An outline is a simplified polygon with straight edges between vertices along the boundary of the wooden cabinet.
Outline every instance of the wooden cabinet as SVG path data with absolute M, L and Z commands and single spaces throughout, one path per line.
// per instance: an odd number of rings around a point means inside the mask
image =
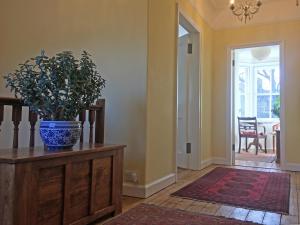
M 41 148 L 31 149 L 5 150 L 0 150 L 0 225 L 71 225 L 88 224 L 105 216 L 117 214 L 121 212 L 121 207 L 123 155 L 124 145 L 99 145 L 76 147 L 71 150 L 60 151 L 56 152 L 46 151 Z

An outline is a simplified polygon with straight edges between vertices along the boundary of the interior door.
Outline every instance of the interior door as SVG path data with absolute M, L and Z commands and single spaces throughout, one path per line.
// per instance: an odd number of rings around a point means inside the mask
M 231 113 L 232 111 L 231 125 L 232 129 L 231 140 L 232 151 L 231 152 L 231 159 L 232 165 L 235 165 L 235 158 L 236 144 L 235 146 L 236 141 L 236 137 L 237 125 L 236 120 L 237 120 L 236 116 L 237 114 L 235 105 L 236 99 L 236 83 L 237 85 L 236 79 L 238 79 L 236 76 L 236 72 L 235 61 L 236 63 L 235 54 L 235 50 L 232 50 L 231 59 L 231 71 L 232 75 L 231 76 L 231 86 L 232 92 L 231 96 L 232 100 Z
M 177 138 L 177 166 L 183 168 L 189 168 L 190 161 L 189 156 L 190 158 L 189 149 L 190 151 L 189 140 L 189 77 L 191 60 L 191 56 L 188 52 L 188 46 L 191 40 L 191 34 L 187 34 L 179 38 L 178 47 L 178 80 L 177 78 L 178 84 L 178 100 L 177 98 L 178 104 L 177 123 L 178 127 Z

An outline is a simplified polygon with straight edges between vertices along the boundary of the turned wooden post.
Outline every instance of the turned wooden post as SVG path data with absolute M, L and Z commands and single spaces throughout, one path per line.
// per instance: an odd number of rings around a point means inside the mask
M 29 111 L 29 117 L 28 119 L 30 123 L 30 136 L 29 147 L 34 147 L 35 143 L 35 126 L 38 119 L 38 115 L 35 113 L 31 111 Z
M 96 118 L 95 135 L 95 143 L 98 143 L 103 144 L 104 142 L 104 130 L 105 112 L 105 100 L 103 99 L 97 101 L 96 106 L 101 106 L 100 109 L 97 110 L 96 114 Z
M 4 116 L 4 105 L 0 105 L 0 128 L 2 123 L 3 122 Z M 1 128 L 0 130 L 1 132 Z
M 79 115 L 79 121 L 81 121 L 81 130 L 80 143 L 83 143 L 84 135 L 84 125 L 86 118 L 86 110 L 83 110 Z
M 89 116 L 90 130 L 89 139 L 89 143 L 91 144 L 93 143 L 94 131 L 95 114 L 95 110 L 91 109 L 89 111 Z
M 13 148 L 18 148 L 18 143 L 19 129 L 19 125 L 22 119 L 22 106 L 20 105 L 13 105 L 12 112 L 12 119 L 14 126 L 13 144 Z
M 105 99 L 98 99 L 96 104 L 92 105 L 85 110 L 79 113 L 79 121 L 81 121 L 81 130 L 82 132 L 80 138 L 81 145 L 84 141 L 84 125 L 87 123 L 89 123 L 89 143 L 94 144 L 92 143 L 103 144 L 104 142 L 104 137 L 105 103 Z M 12 106 L 12 119 L 14 128 L 13 129 L 13 142 L 12 144 L 14 149 L 17 149 L 19 145 L 19 126 L 22 119 L 22 107 L 28 107 L 22 100 L 15 98 L 10 98 L 0 97 L 0 129 L 4 119 L 4 112 L 5 106 Z M 35 140 L 36 124 L 39 118 L 37 114 L 30 111 L 29 107 L 29 112 L 28 119 L 30 126 L 29 147 L 33 149 L 35 145 Z M 86 115 L 86 110 L 88 110 L 88 115 Z

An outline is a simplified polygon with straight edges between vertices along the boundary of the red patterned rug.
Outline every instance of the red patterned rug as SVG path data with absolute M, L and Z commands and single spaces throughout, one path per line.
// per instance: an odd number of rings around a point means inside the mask
M 189 212 L 181 210 L 173 209 L 151 205 L 145 204 L 140 204 L 140 205 L 117 217 L 112 219 L 103 225 L 255 225 L 255 223 L 241 221 L 219 217 L 211 216 Z
M 265 172 L 245 170 L 218 167 L 209 173 L 171 195 L 175 196 L 192 199 L 220 203 L 247 208 L 280 213 L 289 214 L 290 177 L 290 175 L 286 173 L 281 173 Z

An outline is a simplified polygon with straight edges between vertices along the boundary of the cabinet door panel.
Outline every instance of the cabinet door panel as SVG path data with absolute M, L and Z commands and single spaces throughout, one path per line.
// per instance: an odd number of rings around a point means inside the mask
M 68 221 L 70 223 L 89 215 L 90 203 L 91 176 L 91 161 L 82 161 L 80 162 L 76 162 L 72 163 L 71 169 L 71 173 L 69 179 L 70 183 L 69 190 L 69 198 Z
M 64 179 L 64 166 L 56 166 L 58 167 L 44 168 L 40 168 L 37 174 L 37 193 L 32 193 L 37 195 L 36 202 L 36 218 L 35 222 L 39 225 L 59 225 L 62 223 L 63 213 L 63 201 Z
M 107 158 L 102 158 L 94 159 L 93 162 L 93 193 L 91 201 L 92 201 L 92 211 L 95 212 L 105 208 L 111 205 L 112 205 L 112 167 L 113 165 L 112 160 L 113 162 L 112 157 L 105 157 Z

